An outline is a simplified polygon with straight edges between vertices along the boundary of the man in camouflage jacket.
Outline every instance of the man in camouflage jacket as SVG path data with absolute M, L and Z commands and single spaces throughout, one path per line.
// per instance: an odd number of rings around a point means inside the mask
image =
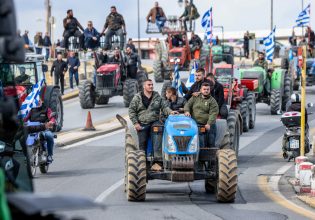
M 120 49 L 121 51 L 124 47 L 124 35 L 126 35 L 126 28 L 124 19 L 122 15 L 118 13 L 117 14 L 116 8 L 117 7 L 113 6 L 111 8 L 111 13 L 107 16 L 105 24 L 102 32 L 101 35 L 105 33 L 105 50 L 110 49 L 110 42 L 113 35 L 115 35 L 119 37 L 120 39 Z
M 146 151 L 147 147 L 147 142 L 150 136 L 151 126 L 153 123 L 159 120 L 161 110 L 165 115 L 174 114 L 177 112 L 172 111 L 161 97 L 158 92 L 153 91 L 153 81 L 149 79 L 144 82 L 143 87 L 143 91 L 136 94 L 132 100 L 129 107 L 129 117 L 134 126 L 137 131 L 138 136 L 139 140 L 139 146 L 140 150 Z

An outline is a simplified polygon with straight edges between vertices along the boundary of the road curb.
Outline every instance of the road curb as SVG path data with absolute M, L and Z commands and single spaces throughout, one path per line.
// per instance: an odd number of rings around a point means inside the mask
M 92 133 L 88 135 L 84 136 L 74 139 L 68 141 L 64 141 L 56 143 L 55 146 L 58 147 L 64 147 L 68 145 L 74 144 L 81 141 L 89 139 L 100 136 L 111 133 L 118 130 L 123 129 L 123 127 L 122 126 L 118 126 L 113 128 L 112 128 L 108 130 L 101 131 L 97 131 L 96 129 L 96 133 Z
M 76 91 L 69 93 L 62 96 L 62 100 L 64 101 L 77 97 L 79 95 L 79 91 Z

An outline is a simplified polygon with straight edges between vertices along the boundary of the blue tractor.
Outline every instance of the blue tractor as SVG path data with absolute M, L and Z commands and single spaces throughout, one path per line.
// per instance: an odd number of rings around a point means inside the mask
M 230 139 L 226 120 L 217 119 L 216 123 L 217 127 L 217 133 L 215 142 L 215 146 L 210 146 L 208 135 L 204 126 L 198 125 L 192 118 L 181 115 L 169 116 L 164 124 L 160 123 L 154 123 L 151 128 L 151 139 L 148 144 L 148 151 L 146 152 L 139 150 L 137 133 L 132 124 L 128 122 L 119 115 L 115 115 L 126 130 L 125 141 L 125 192 L 129 201 L 144 201 L 146 197 L 146 188 L 149 180 L 157 179 L 175 182 L 192 182 L 196 180 L 204 180 L 206 193 L 215 193 L 216 197 L 219 202 L 234 202 L 237 189 L 237 157 L 234 150 L 230 148 Z M 159 171 L 150 170 L 154 163 L 158 163 L 162 165 L 162 169 Z

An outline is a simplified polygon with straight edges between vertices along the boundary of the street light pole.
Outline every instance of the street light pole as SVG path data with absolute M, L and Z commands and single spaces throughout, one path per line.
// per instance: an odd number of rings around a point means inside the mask
M 270 26 L 272 32 L 273 28 L 273 0 L 271 0 L 271 28 Z
M 138 53 L 141 58 L 140 40 L 140 4 L 139 0 L 137 0 L 137 8 L 138 12 L 137 10 L 138 18 Z

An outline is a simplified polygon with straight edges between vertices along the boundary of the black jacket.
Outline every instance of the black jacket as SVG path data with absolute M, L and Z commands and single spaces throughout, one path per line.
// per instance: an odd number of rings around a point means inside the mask
M 217 102 L 217 103 L 219 107 L 220 109 L 221 107 L 224 103 L 225 102 L 224 97 L 224 90 L 223 86 L 219 82 L 215 81 L 215 84 L 213 88 L 211 88 L 211 96 L 214 97 Z
M 51 41 L 49 36 L 45 36 L 43 40 L 43 46 L 49 47 L 52 46 Z
M 130 55 L 126 54 L 125 57 L 125 63 L 127 67 L 132 66 L 136 67 L 139 66 L 137 67 L 141 66 L 141 61 L 139 57 L 136 53 L 131 53 Z
M 203 80 L 199 82 L 196 82 L 192 85 L 190 89 L 186 94 L 184 97 L 187 101 L 191 98 L 193 93 L 196 92 L 200 92 L 201 87 L 202 83 L 204 83 L 205 82 L 210 84 L 211 87 L 212 83 L 210 80 L 206 79 Z
M 67 63 L 65 61 L 61 60 L 62 61 L 55 60 L 53 63 L 52 67 L 51 68 L 51 75 L 52 77 L 54 71 L 54 74 L 60 76 L 60 75 L 64 75 L 64 71 L 67 71 L 68 67 L 67 68 Z

